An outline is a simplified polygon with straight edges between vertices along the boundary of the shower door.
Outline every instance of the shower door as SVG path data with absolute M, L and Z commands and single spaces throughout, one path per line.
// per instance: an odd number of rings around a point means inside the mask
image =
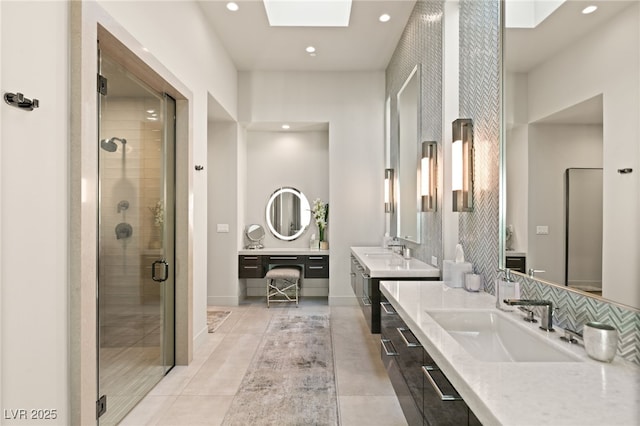
M 174 364 L 174 232 L 175 142 L 175 101 L 168 96 L 155 92 L 106 55 L 100 54 L 99 136 L 96 148 L 99 152 L 98 285 L 98 394 L 97 415 L 101 425 L 117 424 L 158 382 Z

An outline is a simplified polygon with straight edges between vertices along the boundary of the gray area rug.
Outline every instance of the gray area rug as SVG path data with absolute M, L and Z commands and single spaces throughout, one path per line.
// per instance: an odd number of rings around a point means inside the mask
M 251 425 L 338 425 L 338 419 L 336 390 L 329 315 L 311 315 L 281 314 L 272 318 L 262 341 L 224 420 L 223 425 L 243 426 Z
M 208 333 L 212 333 L 228 318 L 232 311 L 207 311 L 207 317 Z

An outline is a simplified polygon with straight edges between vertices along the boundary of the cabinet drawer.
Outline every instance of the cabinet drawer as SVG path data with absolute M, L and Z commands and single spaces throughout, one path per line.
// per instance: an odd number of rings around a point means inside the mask
M 306 256 L 305 261 L 305 278 L 329 278 L 329 263 L 328 256 Z
M 263 261 L 263 257 L 259 255 L 239 255 L 239 267 L 238 278 L 263 278 L 265 275 L 265 270 Z
M 526 258 L 522 256 L 506 256 L 505 260 L 505 264 L 506 268 L 510 269 L 517 272 L 526 273 Z
M 280 265 L 300 265 L 304 264 L 304 256 L 292 255 L 268 255 L 270 256 L 265 256 L 267 264 L 271 266 Z

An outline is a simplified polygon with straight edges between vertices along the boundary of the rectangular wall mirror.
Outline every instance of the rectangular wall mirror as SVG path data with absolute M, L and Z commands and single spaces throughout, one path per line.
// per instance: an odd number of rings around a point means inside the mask
M 396 192 L 397 218 L 397 237 L 416 243 L 420 243 L 420 220 L 421 200 L 418 183 L 418 170 L 421 153 L 420 135 L 421 131 L 421 99 L 420 66 L 416 65 L 399 91 L 397 97 L 399 154 L 398 175 Z
M 526 256 L 527 270 L 535 269 L 535 278 L 640 309 L 640 269 L 637 263 L 638 250 L 637 199 L 630 201 L 630 195 L 638 193 L 638 145 L 640 141 L 640 126 L 636 118 L 640 113 L 640 3 L 625 1 L 595 1 L 596 11 L 586 16 L 582 11 L 586 5 L 583 1 L 544 2 L 548 7 L 544 14 L 533 16 L 526 9 L 533 10 L 536 2 L 506 0 L 505 5 L 504 54 L 504 135 L 506 190 L 506 214 L 503 225 L 513 231 L 504 255 L 516 254 Z M 592 213 L 602 215 L 591 219 L 593 236 L 577 244 L 571 239 L 578 234 L 570 229 L 577 221 L 568 221 L 565 174 L 568 169 L 603 169 L 594 175 L 603 193 L 597 196 L 591 191 L 576 201 L 591 201 L 590 207 L 578 207 L 581 221 Z M 586 282 L 599 273 L 602 277 L 602 288 L 597 281 Z M 594 255 L 586 261 L 582 256 L 588 247 Z M 603 200 L 598 208 L 592 204 L 595 200 Z M 618 172 L 633 167 L 632 173 Z M 575 178 L 572 182 L 572 191 L 576 189 Z M 523 23 L 516 18 L 528 17 Z

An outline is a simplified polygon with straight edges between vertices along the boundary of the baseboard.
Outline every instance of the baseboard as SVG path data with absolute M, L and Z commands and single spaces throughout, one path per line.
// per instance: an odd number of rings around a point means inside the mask
M 207 306 L 238 306 L 241 299 L 236 296 L 207 296 Z
M 353 296 L 329 296 L 329 305 L 332 306 L 358 306 L 357 299 Z
M 205 327 L 201 329 L 201 331 L 197 333 L 195 337 L 194 338 L 194 351 L 195 353 L 195 349 L 199 348 L 205 341 L 208 331 L 208 327 L 205 323 Z

